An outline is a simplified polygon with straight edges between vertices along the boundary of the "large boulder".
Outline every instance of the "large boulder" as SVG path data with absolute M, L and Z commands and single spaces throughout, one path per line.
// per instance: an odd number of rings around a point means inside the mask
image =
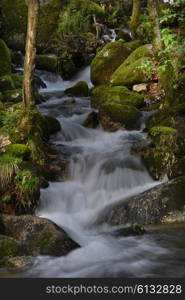
M 11 56 L 10 51 L 4 41 L 0 39 L 0 76 L 5 75 L 11 72 Z
M 126 47 L 123 41 L 119 41 L 115 42 L 111 42 L 104 46 L 102 50 L 98 52 L 96 56 L 93 60 L 91 66 L 91 80 L 94 85 L 99 85 L 108 83 L 112 74 L 129 55 L 130 54 L 130 50 Z
M 144 225 L 166 223 L 185 222 L 185 176 L 183 176 L 157 186 L 136 196 L 130 198 L 113 205 L 110 205 L 106 210 L 102 212 L 100 216 L 98 217 L 97 224 L 107 223 L 110 225 L 114 225 L 135 224 Z
M 110 83 L 113 85 L 126 85 L 131 86 L 138 83 L 148 82 L 149 80 L 149 76 L 147 76 L 147 73 L 144 67 L 152 63 L 151 59 L 152 55 L 152 49 L 151 45 L 145 45 L 136 49 L 115 71 L 112 75 L 110 79 Z
M 2 219 L 5 229 L 5 234 L 15 239 L 20 241 L 26 245 L 29 250 L 30 254 L 41 254 L 46 255 L 61 256 L 66 254 L 72 250 L 78 247 L 77 243 L 72 240 L 67 234 L 66 232 L 59 227 L 54 223 L 46 219 L 37 217 L 36 216 L 26 215 L 18 216 L 14 217 L 14 216 L 3 215 Z
M 99 86 L 95 88 L 94 88 L 91 95 L 91 103 L 93 107 L 98 108 L 104 103 L 111 102 L 121 104 L 130 104 L 138 108 L 140 108 L 144 106 L 144 97 L 141 95 L 135 92 L 130 91 L 127 87 L 121 86 L 109 87 L 111 86 Z
M 120 104 L 109 102 L 111 103 L 104 103 L 101 107 L 100 113 L 100 117 L 99 118 L 102 125 L 105 130 L 109 128 L 109 124 L 105 124 L 109 122 L 108 118 L 106 123 L 105 121 L 105 116 L 108 116 L 113 123 L 118 123 L 125 127 L 127 129 L 131 129 L 136 128 L 137 122 L 139 119 L 141 115 L 140 111 L 138 109 L 131 105 L 124 104 Z

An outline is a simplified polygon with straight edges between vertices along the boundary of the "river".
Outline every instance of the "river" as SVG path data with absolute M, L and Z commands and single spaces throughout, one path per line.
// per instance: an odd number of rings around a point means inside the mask
M 70 98 L 64 94 L 64 90 L 80 80 L 86 80 L 91 88 L 90 75 L 90 69 L 88 66 L 70 81 L 63 81 L 61 77 L 51 73 L 39 71 L 39 75 L 46 84 L 48 88 L 39 90 L 48 100 L 37 107 L 44 114 L 49 114 L 56 117 L 61 124 L 62 130 L 51 137 L 50 142 L 60 151 L 64 158 L 69 159 L 70 178 L 63 182 L 50 182 L 49 188 L 41 190 L 40 205 L 37 211 L 38 216 L 47 218 L 53 221 L 63 228 L 81 247 L 62 257 L 40 256 L 36 257 L 31 268 L 20 277 L 63 277 L 68 278 L 77 277 L 182 277 L 185 273 L 184 260 L 184 243 L 181 238 L 184 234 L 184 228 L 163 226 L 149 230 L 150 233 L 142 236 L 118 237 L 113 234 L 117 227 L 112 228 L 106 224 L 97 225 L 96 221 L 101 211 L 109 205 L 127 197 L 142 192 L 160 183 L 151 178 L 139 157 L 131 155 L 130 150 L 133 143 L 147 137 L 143 131 L 146 112 L 141 120 L 140 129 L 136 131 L 119 130 L 113 133 L 103 131 L 101 127 L 97 129 L 85 128 L 82 124 L 89 113 L 93 110 L 90 105 L 90 98 L 76 98 L 76 104 L 66 104 L 65 100 Z

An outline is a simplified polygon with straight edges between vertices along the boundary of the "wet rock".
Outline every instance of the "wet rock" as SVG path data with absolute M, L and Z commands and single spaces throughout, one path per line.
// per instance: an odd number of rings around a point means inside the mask
M 61 126 L 59 121 L 55 118 L 51 116 L 48 115 L 46 116 L 45 117 L 47 124 L 48 128 L 48 132 L 49 136 L 56 133 L 61 130 Z
M 99 120 L 101 125 L 104 130 L 110 132 L 114 132 L 122 128 L 123 127 L 121 123 L 119 122 L 113 121 L 110 116 L 109 116 L 101 111 L 98 116 Z
M 57 72 L 58 70 L 58 57 L 56 55 L 52 54 L 47 54 L 43 55 L 37 55 L 36 58 L 36 67 L 39 69 L 48 71 L 53 72 Z
M 56 256 L 60 256 L 64 255 L 68 253 L 72 250 L 78 247 L 77 243 L 72 240 L 66 233 L 66 232 L 59 227 L 54 223 L 46 219 L 33 216 L 29 215 L 24 215 L 16 217 L 6 215 L 2 215 L 2 219 L 5 227 L 5 231 L 6 235 L 10 236 L 20 241 L 26 245 L 32 255 L 35 254 L 51 255 Z
M 42 88 L 47 88 L 47 86 L 42 80 L 39 76 L 35 75 L 34 74 L 34 78 L 33 83 L 34 85 L 37 89 Z
M 64 104 L 75 104 L 76 103 L 76 99 L 72 98 L 73 99 L 68 99 L 64 101 Z
M 117 39 L 116 37 L 117 40 L 122 39 L 127 42 L 132 41 L 133 39 L 133 33 L 128 29 L 124 28 L 122 29 L 116 29 L 115 31 L 117 35 Z
M 114 235 L 119 236 L 119 237 L 122 236 L 126 237 L 129 236 L 137 236 L 141 235 L 146 234 L 146 230 L 141 226 L 136 224 L 131 226 L 118 229 L 115 232 L 114 230 Z
M 135 224 L 142 225 L 156 224 L 167 223 L 184 222 L 185 220 L 185 176 L 174 179 L 174 180 L 161 184 L 136 196 L 130 198 L 120 202 L 115 205 L 111 205 L 104 211 L 102 213 L 98 219 L 97 223 L 100 224 L 105 222 L 111 225 Z
M 118 42 L 113 42 L 109 43 L 105 46 L 104 46 L 102 50 L 98 52 L 96 56 L 93 60 L 91 66 L 91 80 L 95 86 L 96 85 L 104 84 L 108 83 L 110 78 L 113 73 L 122 63 L 129 55 L 130 53 L 129 49 L 125 46 L 123 41 L 116 41 Z
M 91 112 L 83 123 L 83 126 L 89 128 L 94 128 L 94 129 L 98 127 L 99 123 L 98 115 L 97 112 L 93 111 L 94 112 Z
M 75 84 L 75 85 L 70 88 L 66 89 L 65 92 L 67 94 L 73 95 L 79 97 L 87 97 L 89 94 L 89 89 L 87 83 L 84 81 L 79 81 L 79 82 Z
M 104 127 L 105 130 L 105 122 L 102 122 L 102 116 L 108 116 L 113 122 L 118 123 L 125 127 L 127 129 L 136 128 L 137 124 L 137 122 L 139 119 L 141 115 L 140 111 L 138 109 L 131 105 L 127 105 L 125 103 L 124 105 L 110 102 L 112 103 L 104 103 L 101 107 L 100 114 L 100 122 Z M 106 127 L 107 129 L 107 124 Z

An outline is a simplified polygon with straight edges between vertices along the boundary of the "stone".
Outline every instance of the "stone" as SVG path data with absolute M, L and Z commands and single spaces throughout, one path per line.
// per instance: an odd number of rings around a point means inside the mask
M 135 92 L 130 91 L 127 87 L 121 86 L 109 87 L 111 86 L 99 86 L 95 88 L 94 88 L 91 93 L 91 103 L 92 107 L 97 108 L 101 107 L 104 103 L 109 103 L 109 102 L 121 104 L 130 104 L 136 107 L 136 108 L 140 108 L 144 106 L 144 97 L 141 95 Z
M 87 117 L 85 121 L 84 121 L 82 125 L 85 127 L 90 128 L 96 129 L 97 128 L 99 124 L 98 113 L 94 111 L 92 111 Z
M 37 55 L 36 58 L 36 67 L 39 69 L 48 71 L 53 72 L 58 72 L 58 57 L 56 55 L 52 54 L 46 54 L 44 55 Z
M 146 74 L 146 70 L 142 69 L 141 67 L 150 63 L 152 63 L 151 58 L 153 54 L 152 47 L 150 44 L 146 44 L 148 45 L 141 46 L 132 52 L 128 57 L 115 71 L 112 75 L 110 79 L 110 83 L 113 85 L 125 85 L 132 86 L 135 84 L 141 83 L 145 83 L 149 81 L 149 77 Z
M 140 84 L 134 85 L 132 88 L 132 90 L 139 93 L 146 92 L 147 90 L 148 85 L 146 83 L 142 83 Z
M 125 127 L 127 129 L 129 129 L 136 128 L 137 122 L 139 119 L 141 115 L 140 111 L 138 109 L 131 105 L 122 104 L 112 103 L 105 103 L 101 106 L 100 115 L 100 122 L 101 124 L 102 114 L 103 116 L 105 115 L 109 117 L 113 122 L 118 123 Z
M 88 84 L 84 81 L 80 81 L 78 82 L 73 86 L 69 88 L 64 91 L 67 94 L 72 95 L 78 97 L 88 97 L 89 93 L 89 91 Z
M 125 59 L 129 56 L 130 52 L 127 47 L 126 48 L 123 41 L 118 41 L 116 42 L 111 42 L 104 46 L 102 50 L 99 51 L 93 60 L 91 64 L 91 80 L 94 85 L 100 85 L 105 84 L 109 82 L 111 76 L 114 72 L 122 63 Z
M 14 216 L 3 215 L 2 218 L 5 228 L 5 234 L 20 241 L 26 245 L 32 255 L 40 254 L 47 255 L 60 256 L 64 255 L 68 253 L 72 250 L 80 246 L 70 238 L 67 233 L 54 223 L 46 219 L 30 215 Z
M 165 183 L 156 186 L 140 194 L 124 200 L 117 203 L 118 204 L 111 205 L 103 211 L 100 215 L 97 220 L 97 224 L 107 223 L 112 226 L 122 225 L 129 224 L 148 225 L 153 224 L 162 224 L 184 222 L 185 220 L 185 176 L 182 176 Z

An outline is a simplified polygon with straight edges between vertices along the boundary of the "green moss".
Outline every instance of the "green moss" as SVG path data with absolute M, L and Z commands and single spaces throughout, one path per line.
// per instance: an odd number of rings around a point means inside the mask
M 134 40 L 129 42 L 128 42 L 123 45 L 128 49 L 128 50 L 130 54 L 141 45 L 141 41 L 139 40 Z
M 144 22 L 146 23 L 141 23 L 138 27 L 136 31 L 137 37 L 144 43 L 151 43 L 152 39 L 153 32 L 152 28 L 152 24 L 149 22 Z
M 10 51 L 3 40 L 0 39 L 0 76 L 5 75 L 11 72 L 11 58 Z
M 141 115 L 140 111 L 133 106 L 129 105 L 125 105 L 114 103 L 104 103 L 101 108 L 103 113 L 107 114 L 114 122 L 118 122 L 125 126 L 127 128 L 132 128 L 138 120 Z
M 141 108 L 144 104 L 144 97 L 141 95 L 135 92 L 130 91 L 130 90 L 125 87 L 121 86 L 112 87 L 106 86 L 99 86 L 95 88 L 94 88 L 92 92 L 91 99 L 92 103 L 91 101 L 92 106 L 96 108 L 100 107 L 103 103 L 112 102 L 122 104 L 131 104 L 137 108 Z
M 36 65 L 38 69 L 40 69 L 53 72 L 57 72 L 58 70 L 58 59 L 56 55 L 52 55 L 46 54 L 48 55 L 37 55 L 36 58 Z
M 26 253 L 26 249 L 25 248 L 22 244 L 22 243 L 12 238 L 5 236 L 0 235 L 0 259 L 1 259 L 8 256 L 15 256 L 24 255 Z
M 154 127 L 150 130 L 152 138 L 152 146 L 150 147 L 145 149 L 144 154 L 144 158 L 146 162 L 150 172 L 153 176 L 153 177 L 157 179 L 161 179 L 167 174 L 169 178 L 170 177 L 171 177 L 173 170 L 173 168 L 176 163 L 176 152 L 178 151 L 177 138 L 177 132 L 175 129 L 167 127 L 160 126 L 158 127 Z
M 13 79 L 12 81 L 12 77 L 9 75 L 5 75 L 1 77 L 0 78 L 0 89 L 2 92 L 6 90 L 10 90 L 15 89 L 15 85 Z
M 128 56 L 131 52 L 125 46 L 123 41 L 116 41 L 118 42 L 113 42 L 109 43 L 105 46 L 103 48 L 101 51 L 99 51 L 95 58 L 93 60 L 91 66 L 91 80 L 95 85 L 99 85 L 108 83 L 110 78 L 113 73 L 122 63 Z
M 87 83 L 84 81 L 80 81 L 77 83 L 72 87 L 65 90 L 65 93 L 68 94 L 73 95 L 79 97 L 87 97 L 89 94 L 89 89 Z
M 157 127 L 152 127 L 150 130 L 150 134 L 153 136 L 157 136 L 163 134 L 161 135 L 177 134 L 177 130 L 173 128 L 164 126 L 155 126 Z
M 22 90 L 20 89 L 16 89 L 14 90 L 8 90 L 4 92 L 3 93 L 3 103 L 18 103 L 22 101 Z
M 145 58 L 145 57 L 137 60 L 127 66 L 126 66 L 123 64 L 113 73 L 110 79 L 110 83 L 113 85 L 121 85 L 132 86 L 132 85 L 149 81 L 149 79 L 147 75 L 145 70 L 141 68 L 142 66 L 147 64 L 151 62 L 151 59 L 149 58 Z
M 6 153 L 15 157 L 26 159 L 29 157 L 30 153 L 30 152 L 27 146 L 23 144 L 13 144 L 9 145 L 6 149 Z

